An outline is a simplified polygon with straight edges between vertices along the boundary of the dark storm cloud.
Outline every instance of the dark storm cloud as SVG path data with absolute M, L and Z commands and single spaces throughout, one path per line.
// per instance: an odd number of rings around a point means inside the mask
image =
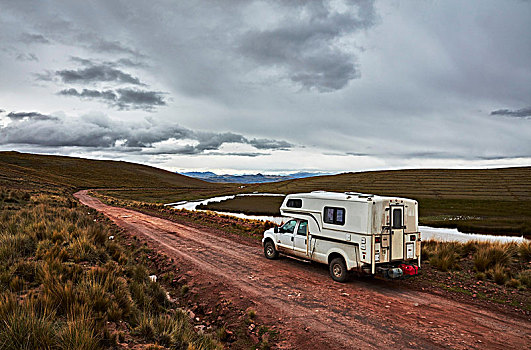
M 94 65 L 92 66 L 74 70 L 62 70 L 56 71 L 56 75 L 60 77 L 64 83 L 81 83 L 106 82 L 127 83 L 137 85 L 146 85 L 141 83 L 139 79 L 118 69 L 103 64 L 101 65 Z
M 99 148 L 117 152 L 154 155 L 163 154 L 178 154 L 189 155 L 202 154 L 206 152 L 210 154 L 226 154 L 217 152 L 209 152 L 219 150 L 223 145 L 232 143 L 253 145 L 253 140 L 250 141 L 242 135 L 229 132 L 218 133 L 195 131 L 176 124 L 160 124 L 152 120 L 146 120 L 142 123 L 126 123 L 110 119 L 104 115 L 88 115 L 80 117 L 59 117 L 49 116 L 36 112 L 20 112 L 7 114 L 13 121 L 0 129 L 0 144 L 21 144 L 42 147 L 74 147 Z M 276 149 L 275 144 L 288 144 L 284 141 L 268 140 L 272 146 L 268 148 L 263 144 L 260 149 Z M 176 140 L 183 144 L 175 145 L 157 145 L 157 143 Z M 255 156 L 254 152 L 243 152 L 238 155 Z
M 524 108 L 516 110 L 503 109 L 497 110 L 491 112 L 490 115 L 504 116 L 520 118 L 526 118 L 531 117 L 531 107 L 526 107 L 528 108 Z
M 47 120 L 56 119 L 55 117 L 47 115 L 37 112 L 11 112 L 6 116 L 13 120 L 31 119 L 36 120 Z M 5 112 L 2 110 L 0 110 L 1 112 Z
M 166 105 L 161 92 L 132 89 L 127 88 L 112 90 L 104 90 L 84 89 L 80 91 L 74 88 L 70 88 L 59 91 L 58 95 L 69 96 L 73 96 L 81 98 L 98 99 L 110 105 L 122 110 L 140 109 L 141 110 L 152 111 L 155 107 Z
M 41 34 L 37 34 L 23 33 L 21 36 L 20 40 L 25 43 L 31 43 L 48 44 L 51 42 L 45 37 Z
M 375 15 L 372 1 L 366 1 L 348 4 L 351 8 L 358 11 L 340 13 L 323 3 L 310 2 L 302 6 L 298 3 L 293 5 L 299 6 L 297 12 L 305 12 L 305 16 L 290 17 L 280 22 L 276 28 L 264 30 L 250 30 L 242 37 L 240 49 L 244 55 L 253 59 L 260 64 L 279 68 L 285 71 L 291 80 L 307 88 L 314 88 L 321 92 L 339 90 L 346 86 L 349 81 L 360 76 L 359 72 L 356 66 L 356 58 L 352 52 L 345 51 L 340 45 L 336 45 L 338 40 L 357 31 L 371 27 L 374 23 Z

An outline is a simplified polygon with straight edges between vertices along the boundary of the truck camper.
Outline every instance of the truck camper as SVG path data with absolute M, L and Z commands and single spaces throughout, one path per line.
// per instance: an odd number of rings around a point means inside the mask
M 394 279 L 416 275 L 420 266 L 421 240 L 418 224 L 418 204 L 416 200 L 394 197 L 386 197 L 354 192 L 339 193 L 320 191 L 287 195 L 280 208 L 281 214 L 287 217 L 284 225 L 266 230 L 262 240 L 265 258 L 276 259 L 280 253 L 287 255 L 327 264 L 332 278 L 339 282 L 345 282 L 349 271 Z

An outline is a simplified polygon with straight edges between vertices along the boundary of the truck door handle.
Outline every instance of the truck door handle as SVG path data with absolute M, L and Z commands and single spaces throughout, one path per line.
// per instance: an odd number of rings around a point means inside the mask
M 293 235 L 291 238 L 291 241 L 294 241 Z

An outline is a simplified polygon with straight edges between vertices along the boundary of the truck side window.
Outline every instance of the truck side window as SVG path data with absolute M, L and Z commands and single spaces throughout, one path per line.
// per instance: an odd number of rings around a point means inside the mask
M 297 230 L 297 234 L 306 236 L 307 232 L 307 226 L 308 222 L 306 221 L 301 221 Z
M 393 208 L 392 219 L 392 228 L 395 229 L 399 229 L 403 228 L 402 217 L 402 208 L 395 208 L 394 210 Z
M 296 223 L 298 221 L 294 220 L 290 220 L 281 227 L 280 232 L 283 233 L 293 233 L 295 229 Z
M 345 221 L 345 209 L 343 208 L 329 207 L 325 207 L 324 210 L 324 222 L 327 223 L 339 225 L 344 225 Z

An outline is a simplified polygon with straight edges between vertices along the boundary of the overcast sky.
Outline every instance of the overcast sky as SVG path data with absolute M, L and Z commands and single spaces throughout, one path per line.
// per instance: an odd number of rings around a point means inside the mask
M 242 173 L 281 173 L 306 170 L 328 172 L 430 167 L 491 167 L 531 165 L 531 3 L 527 1 L 276 1 L 0 1 L 0 149 L 132 161 L 178 171 L 188 170 Z

